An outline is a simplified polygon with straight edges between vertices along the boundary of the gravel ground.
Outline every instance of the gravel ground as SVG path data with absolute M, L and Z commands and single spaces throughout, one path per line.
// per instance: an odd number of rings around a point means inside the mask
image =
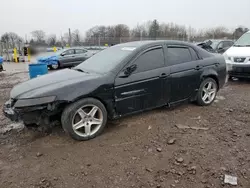
M 237 187 L 250 188 L 250 138 L 249 117 L 250 91 L 249 82 L 232 81 L 228 83 L 226 87 L 220 91 L 214 104 L 208 107 L 200 107 L 193 104 L 184 104 L 172 109 L 163 108 L 121 119 L 116 121 L 108 122 L 108 127 L 102 135 L 92 140 L 85 142 L 77 142 L 68 137 L 59 126 L 54 128 L 52 133 L 48 135 L 24 129 L 21 123 L 14 124 L 8 120 L 0 113 L 0 188 L 27 188 L 31 187 L 38 188 L 77 188 L 81 187 L 112 188 L 126 188 L 130 187 L 141 188 L 155 187 L 160 188 L 209 188 L 232 187 L 224 183 L 224 175 L 236 176 L 238 180 Z M 8 97 L 11 89 L 16 83 L 29 79 L 25 63 L 18 73 L 12 73 L 12 64 L 5 73 L 0 73 L 0 109 Z

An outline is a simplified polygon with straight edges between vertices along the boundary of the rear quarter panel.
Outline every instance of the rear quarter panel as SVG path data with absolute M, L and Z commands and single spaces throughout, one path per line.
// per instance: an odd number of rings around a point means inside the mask
M 221 88 L 222 88 L 226 81 L 227 73 L 226 69 L 226 65 L 224 57 L 220 55 L 216 55 L 203 59 L 203 61 L 201 61 L 203 67 L 203 71 L 201 75 L 201 80 L 202 80 L 207 77 L 210 77 L 215 78 L 218 83 L 219 90 Z

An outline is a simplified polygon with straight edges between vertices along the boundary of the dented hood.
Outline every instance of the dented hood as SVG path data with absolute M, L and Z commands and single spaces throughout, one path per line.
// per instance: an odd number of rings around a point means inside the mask
M 76 70 L 66 69 L 59 71 L 38 77 L 19 84 L 13 88 L 10 94 L 12 99 L 28 98 L 32 98 L 55 95 L 56 96 L 59 89 L 64 88 L 70 88 L 71 86 L 75 86 L 76 84 L 86 82 L 88 81 L 99 77 L 99 75 L 94 73 L 90 73 L 80 72 Z M 73 92 L 68 89 L 65 93 L 69 92 Z

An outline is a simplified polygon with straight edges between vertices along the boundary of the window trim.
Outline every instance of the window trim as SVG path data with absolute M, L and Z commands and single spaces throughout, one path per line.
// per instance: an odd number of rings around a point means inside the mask
M 87 50 L 81 49 L 74 49 L 74 54 L 83 54 L 87 52 Z M 76 53 L 76 50 L 80 50 L 85 52 L 83 53 Z
M 193 59 L 193 61 L 197 61 L 201 59 L 196 50 L 193 49 L 195 48 L 189 47 L 189 49 L 191 56 Z M 197 57 L 197 59 L 195 56 L 194 58 L 192 52 L 191 54 L 191 49 L 194 51 Z
M 132 57 L 132 60 L 124 66 L 118 74 L 118 75 L 123 71 L 127 68 L 125 67 L 127 67 L 134 64 L 139 57 L 148 52 L 152 50 L 158 49 L 162 49 L 163 55 L 163 59 L 164 63 L 162 68 L 166 66 L 165 53 L 164 49 L 162 45 L 155 45 L 157 46 L 152 46 L 148 48 L 143 50 L 137 54 L 133 59 Z M 135 74 L 136 74 L 148 71 L 150 70 L 148 70 L 144 71 L 135 73 L 133 73 L 130 75 Z M 156 69 L 158 69 L 157 67 Z M 153 68 L 152 70 L 154 70 Z
M 73 50 L 73 54 L 67 54 L 66 56 L 70 55 L 74 55 L 75 53 L 75 49 L 69 49 L 63 52 L 64 53 L 68 51 Z

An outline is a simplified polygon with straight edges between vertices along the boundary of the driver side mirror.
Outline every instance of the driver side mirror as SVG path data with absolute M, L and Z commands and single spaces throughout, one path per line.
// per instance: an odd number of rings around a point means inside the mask
M 121 78 L 125 78 L 129 76 L 137 69 L 137 65 L 135 64 L 132 65 L 128 67 L 121 73 L 119 77 Z
M 61 56 L 65 56 L 65 53 L 62 53 Z

